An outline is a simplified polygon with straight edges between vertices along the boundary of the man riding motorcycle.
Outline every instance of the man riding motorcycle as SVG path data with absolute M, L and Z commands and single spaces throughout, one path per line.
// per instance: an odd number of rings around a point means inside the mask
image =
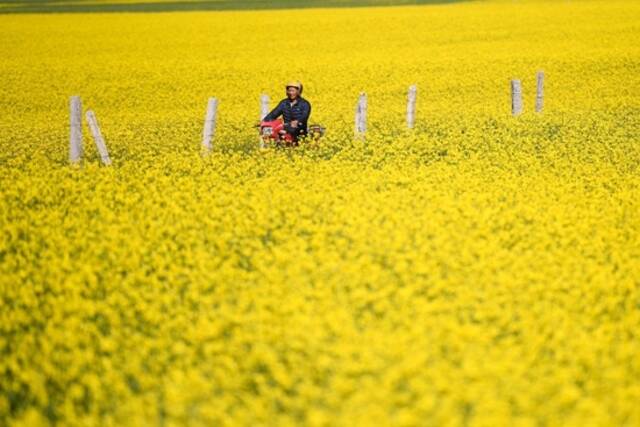
M 298 137 L 306 135 L 307 133 L 308 120 L 311 112 L 311 105 L 307 100 L 301 97 L 303 86 L 301 82 L 297 81 L 286 83 L 286 92 L 287 98 L 283 99 L 273 110 L 264 117 L 263 122 L 273 121 L 282 115 L 284 122 L 284 130 L 293 137 L 293 141 L 297 141 Z

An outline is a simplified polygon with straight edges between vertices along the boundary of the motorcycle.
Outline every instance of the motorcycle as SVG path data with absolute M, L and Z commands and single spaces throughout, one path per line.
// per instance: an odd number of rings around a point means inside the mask
M 260 148 L 267 148 L 271 145 L 288 147 L 297 146 L 302 142 L 307 142 L 311 141 L 316 142 L 324 135 L 326 131 L 325 127 L 317 124 L 309 125 L 307 131 L 298 136 L 291 134 L 286 131 L 284 123 L 282 119 L 278 119 L 270 121 L 262 121 L 256 126 L 259 128 Z

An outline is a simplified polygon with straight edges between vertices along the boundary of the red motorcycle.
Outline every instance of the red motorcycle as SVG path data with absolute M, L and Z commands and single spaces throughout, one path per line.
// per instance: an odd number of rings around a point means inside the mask
M 307 132 L 299 136 L 291 134 L 286 131 L 284 123 L 282 119 L 277 119 L 270 121 L 261 121 L 257 127 L 259 128 L 260 140 L 260 144 L 261 148 L 267 148 L 270 144 L 274 144 L 277 146 L 298 146 L 301 141 L 318 141 L 325 133 L 325 127 L 316 124 L 308 126 Z

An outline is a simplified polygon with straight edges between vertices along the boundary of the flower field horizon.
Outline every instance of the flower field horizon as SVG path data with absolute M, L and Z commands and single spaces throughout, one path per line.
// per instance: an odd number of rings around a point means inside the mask
M 0 426 L 398 425 L 471 426 L 640 425 L 640 145 L 640 4 L 631 0 L 554 2 L 542 0 L 511 2 L 495 0 L 419 6 L 286 10 L 2 15 L 0 7 L 0 323 Z M 284 82 L 299 78 L 312 105 L 311 122 L 327 126 L 323 140 L 291 149 L 259 150 L 256 125 L 262 93 L 270 95 L 272 108 L 284 95 Z M 103 167 L 88 128 L 83 123 L 84 157 L 78 165 L 69 165 L 69 96 L 80 95 L 84 111 L 95 111 L 113 163 Z M 201 156 L 202 128 L 208 97 L 219 99 L 217 125 L 211 153 Z M 354 138 L 354 109 L 360 92 L 369 96 L 366 138 Z M 407 87 L 418 87 L 415 129 L 405 128 Z M 524 113 L 511 116 L 510 80 L 522 80 Z M 536 72 L 545 71 L 544 110 L 535 113 Z M 283 35 L 280 26 L 293 26 L 291 38 Z

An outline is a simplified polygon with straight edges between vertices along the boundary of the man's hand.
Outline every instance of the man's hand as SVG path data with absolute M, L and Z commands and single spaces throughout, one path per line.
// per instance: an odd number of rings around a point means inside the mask
M 298 123 L 300 123 L 296 120 L 292 120 L 290 124 L 292 128 L 296 128 L 298 127 Z

